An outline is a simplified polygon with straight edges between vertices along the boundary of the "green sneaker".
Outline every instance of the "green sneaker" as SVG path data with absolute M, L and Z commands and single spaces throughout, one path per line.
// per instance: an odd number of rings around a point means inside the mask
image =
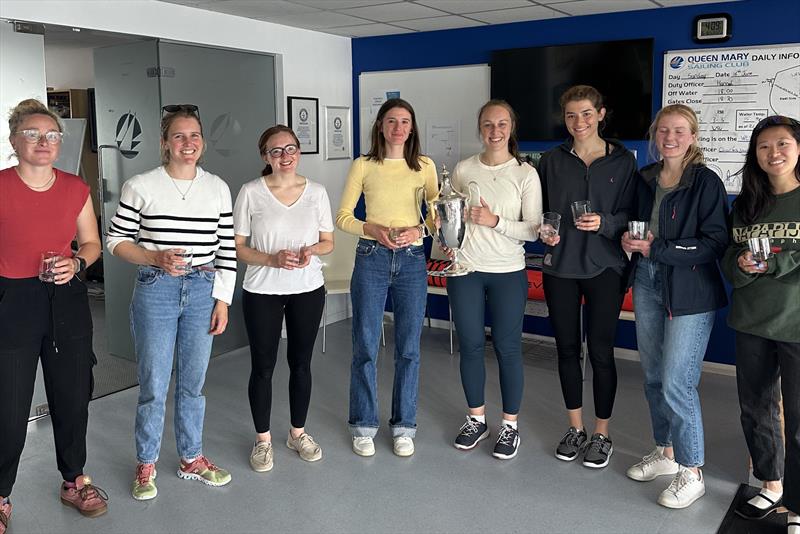
M 133 483 L 132 495 L 135 500 L 149 500 L 157 497 L 157 488 L 154 482 L 157 473 L 154 464 L 141 464 L 137 464 L 136 477 Z
M 188 464 L 181 458 L 181 465 L 176 474 L 181 478 L 187 480 L 197 480 L 211 486 L 222 486 L 228 484 L 231 480 L 231 476 L 229 472 L 216 466 L 209 460 L 205 456 L 201 455 Z

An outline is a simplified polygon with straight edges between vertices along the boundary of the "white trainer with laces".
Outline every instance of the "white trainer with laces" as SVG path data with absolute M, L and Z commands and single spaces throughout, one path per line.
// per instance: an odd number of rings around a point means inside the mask
M 661 493 L 658 499 L 657 503 L 668 508 L 679 509 L 685 508 L 689 506 L 705 494 L 705 487 L 702 472 L 698 470 L 699 474 L 695 475 L 693 471 L 683 466 L 679 466 L 679 470 L 668 487 Z
M 373 439 L 372 437 L 364 436 L 359 437 L 353 437 L 353 444 L 352 446 L 354 453 L 360 456 L 367 457 L 373 456 L 375 453 L 375 449 Z
M 639 462 L 629 468 L 626 473 L 629 478 L 638 481 L 650 481 L 662 475 L 675 475 L 679 469 L 679 465 L 673 459 L 666 457 L 663 453 L 663 447 L 657 446 L 651 453 L 647 455 Z
M 414 443 L 412 438 L 407 436 L 401 436 L 393 438 L 393 450 L 395 455 L 402 457 L 407 457 L 413 455 L 415 450 L 414 447 Z

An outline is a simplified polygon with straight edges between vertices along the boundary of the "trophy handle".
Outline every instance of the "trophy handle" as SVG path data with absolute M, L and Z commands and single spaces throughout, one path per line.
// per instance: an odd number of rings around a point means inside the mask
M 481 194 L 479 186 L 476 181 L 470 181 L 468 184 L 468 197 L 469 205 L 477 207 L 481 205 L 480 202 Z
M 415 202 L 416 208 L 418 215 L 418 220 L 421 221 L 424 227 L 428 233 L 428 235 L 434 235 L 435 232 L 432 232 L 425 219 L 422 212 L 422 206 L 425 202 L 425 191 L 424 187 L 420 187 L 415 190 Z M 429 203 L 428 208 L 429 213 L 432 207 Z

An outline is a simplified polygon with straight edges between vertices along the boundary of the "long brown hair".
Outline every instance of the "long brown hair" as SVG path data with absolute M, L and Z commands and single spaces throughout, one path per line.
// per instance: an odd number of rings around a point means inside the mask
M 521 165 L 523 160 L 519 152 L 519 145 L 517 137 L 517 125 L 518 119 L 517 115 L 511 106 L 505 100 L 499 99 L 491 99 L 482 106 L 478 113 L 478 132 L 480 132 L 480 122 L 483 114 L 489 107 L 502 107 L 509 113 L 511 120 L 511 133 L 508 142 L 508 148 L 509 152 L 517 161 Z
M 656 146 L 656 135 L 659 121 L 666 115 L 673 114 L 678 115 L 686 119 L 690 127 L 691 133 L 695 136 L 695 140 L 686 152 L 682 161 L 682 170 L 691 164 L 704 164 L 704 156 L 698 144 L 697 139 L 699 128 L 697 116 L 691 108 L 683 104 L 672 104 L 662 108 L 657 114 L 650 126 L 648 131 L 649 143 L 649 152 L 652 159 L 657 160 L 661 158 Z
M 417 171 L 421 171 L 421 152 L 419 138 L 419 132 L 413 108 L 408 102 L 400 98 L 393 98 L 386 101 L 381 107 L 371 129 L 371 146 L 370 150 L 366 155 L 367 159 L 381 162 L 385 159 L 386 151 L 385 144 L 386 142 L 382 132 L 382 121 L 387 112 L 395 108 L 402 108 L 409 112 L 411 116 L 411 131 L 408 138 L 405 143 L 403 151 L 405 160 L 409 168 Z
M 298 153 L 301 153 L 299 140 L 291 128 L 281 124 L 278 124 L 265 130 L 261 135 L 258 142 L 259 153 L 261 154 L 262 158 L 267 154 L 267 144 L 269 139 L 273 136 L 280 133 L 287 133 L 291 135 L 298 148 Z M 272 174 L 273 170 L 271 164 L 267 163 L 261 173 L 262 176 L 266 176 Z

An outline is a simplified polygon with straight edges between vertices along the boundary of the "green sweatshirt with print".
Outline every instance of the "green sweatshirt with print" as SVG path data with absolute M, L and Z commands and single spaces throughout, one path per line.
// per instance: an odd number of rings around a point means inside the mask
M 734 212 L 732 241 L 721 263 L 722 270 L 733 286 L 732 301 L 727 324 L 735 330 L 773 340 L 785 342 L 800 342 L 800 187 L 790 192 L 777 196 L 773 208 L 758 221 L 746 226 Z M 767 273 L 750 275 L 740 270 L 737 263 L 738 256 L 748 249 L 747 240 L 751 237 L 769 237 L 775 254 L 767 261 Z

